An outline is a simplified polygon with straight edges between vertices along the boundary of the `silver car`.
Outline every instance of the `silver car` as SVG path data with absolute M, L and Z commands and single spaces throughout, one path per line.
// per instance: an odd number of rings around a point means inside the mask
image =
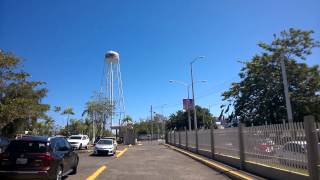
M 115 155 L 116 149 L 115 144 L 114 144 L 112 139 L 101 139 L 96 143 L 93 153 L 95 155 L 101 155 L 99 154 L 108 155 Z
M 285 143 L 283 147 L 280 149 L 279 154 L 279 160 L 281 164 L 288 166 L 295 167 L 306 168 L 307 166 L 307 158 L 306 154 L 307 152 L 306 145 L 307 145 L 306 141 L 290 141 L 286 143 Z

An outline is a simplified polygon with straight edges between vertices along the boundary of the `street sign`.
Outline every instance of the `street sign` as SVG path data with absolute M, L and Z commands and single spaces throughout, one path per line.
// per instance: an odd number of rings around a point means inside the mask
M 193 99 L 183 99 L 183 109 L 186 110 L 191 110 L 193 107 L 194 103 Z

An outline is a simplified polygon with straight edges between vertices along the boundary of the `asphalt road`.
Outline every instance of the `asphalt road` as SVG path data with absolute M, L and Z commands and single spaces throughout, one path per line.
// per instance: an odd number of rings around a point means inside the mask
M 99 174 L 96 179 L 101 180 L 109 179 L 116 180 L 162 180 L 166 179 L 179 180 L 183 180 L 187 179 L 194 180 L 218 179 L 221 180 L 229 178 L 222 174 L 188 157 L 155 142 L 145 142 L 140 145 L 130 147 L 120 158 L 113 157 L 95 156 L 90 156 L 90 153 L 79 153 L 80 161 L 78 168 L 78 173 L 75 175 L 70 175 L 66 180 L 80 180 L 85 179 L 91 176 L 102 166 L 106 166 L 106 169 Z

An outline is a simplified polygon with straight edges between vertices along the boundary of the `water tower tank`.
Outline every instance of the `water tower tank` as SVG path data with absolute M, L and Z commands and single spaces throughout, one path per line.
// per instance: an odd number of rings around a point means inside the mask
M 114 51 L 108 51 L 105 56 L 105 57 L 107 61 L 107 62 L 111 63 L 109 62 L 114 63 L 118 63 L 119 59 L 119 53 L 118 53 Z

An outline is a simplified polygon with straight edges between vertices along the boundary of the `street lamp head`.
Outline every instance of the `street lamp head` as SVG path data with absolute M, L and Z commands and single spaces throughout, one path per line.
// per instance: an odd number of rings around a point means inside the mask
M 201 80 L 200 82 L 202 83 L 206 83 L 208 81 L 206 80 Z
M 175 81 L 173 80 L 169 80 L 170 83 L 173 83 Z
M 204 59 L 206 57 L 204 56 L 196 56 L 198 57 L 194 58 L 193 62 L 192 60 L 190 64 L 192 65 L 192 64 L 198 60 Z

